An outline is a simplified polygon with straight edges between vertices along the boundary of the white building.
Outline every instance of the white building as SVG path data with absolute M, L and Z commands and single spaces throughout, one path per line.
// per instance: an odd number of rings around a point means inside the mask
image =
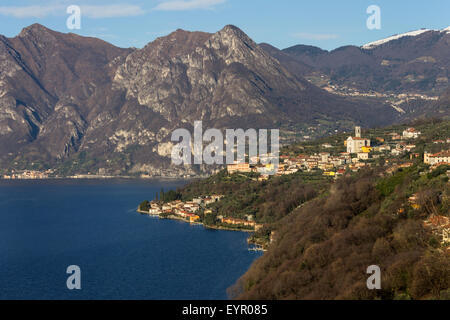
M 321 158 L 321 161 L 324 162 L 328 162 L 329 156 L 330 158 L 330 153 L 323 152 L 319 154 Z
M 402 135 L 404 139 L 409 139 L 413 138 L 414 139 L 418 138 L 421 133 L 422 132 L 418 131 L 414 128 L 409 128 L 405 130 L 404 130 L 402 134 Z
M 433 154 L 426 152 L 424 154 L 424 163 L 432 165 L 439 163 L 450 163 L 450 150 L 446 150 L 448 151 L 442 151 L 438 153 L 434 154 Z
M 158 215 L 162 212 L 160 208 L 155 208 L 153 207 L 149 209 L 149 214 L 156 215 Z
M 364 152 L 358 152 L 357 154 L 357 158 L 361 160 L 365 160 L 369 159 L 369 154 Z
M 364 147 L 370 147 L 370 139 L 361 138 L 361 129 L 359 126 L 355 127 L 355 137 L 349 137 L 346 141 L 347 153 L 358 153 L 362 151 L 361 148 Z

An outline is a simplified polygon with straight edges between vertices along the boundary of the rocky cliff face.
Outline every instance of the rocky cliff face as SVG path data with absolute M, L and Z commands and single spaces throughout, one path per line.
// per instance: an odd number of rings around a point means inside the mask
M 0 159 L 2 168 L 48 167 L 59 166 L 67 173 L 94 171 L 100 168 L 105 172 L 113 174 L 144 171 L 154 174 L 180 174 L 194 168 L 171 168 L 168 149 L 171 132 L 177 127 L 191 128 L 195 120 L 203 120 L 206 127 L 227 128 L 296 128 L 319 124 L 334 129 L 358 123 L 367 126 L 395 121 L 395 113 L 388 106 L 357 103 L 326 93 L 290 71 L 235 26 L 227 26 L 215 34 L 178 30 L 167 36 L 156 40 L 139 50 L 118 48 L 98 39 L 54 32 L 40 25 L 31 25 L 14 38 L 0 37 Z
M 262 114 L 273 109 L 273 91 L 278 96 L 285 94 L 300 93 L 306 88 L 291 76 L 280 64 L 261 49 L 237 27 L 227 26 L 216 34 L 194 33 L 179 30 L 150 44 L 146 47 L 129 55 L 125 63 L 118 68 L 113 81 L 116 87 L 125 89 L 128 98 L 134 98 L 141 104 L 160 114 L 169 121 L 176 121 L 181 119 L 185 122 L 191 123 L 195 120 L 208 121 L 225 117 L 242 116 L 253 114 Z

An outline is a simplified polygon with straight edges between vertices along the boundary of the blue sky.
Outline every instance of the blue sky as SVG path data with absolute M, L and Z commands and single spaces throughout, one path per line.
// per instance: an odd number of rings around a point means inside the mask
M 36 22 L 61 32 L 73 32 L 86 36 L 95 36 L 121 47 L 142 47 L 157 37 L 165 35 L 179 28 L 194 31 L 216 32 L 228 24 L 235 24 L 257 42 L 267 42 L 279 48 L 284 48 L 297 44 L 309 44 L 330 50 L 346 44 L 360 45 L 392 35 L 422 28 L 441 29 L 450 26 L 450 0 L 444 0 L 307 0 L 150 0 L 144 1 L 126 0 L 3 0 L 0 3 L 0 34 L 12 37 L 18 34 L 22 28 Z M 69 5 L 79 5 L 82 10 L 80 30 L 67 30 L 66 23 L 68 16 L 66 10 Z M 366 21 L 369 16 L 365 11 L 369 5 L 378 5 L 381 10 L 381 30 L 369 30 L 366 26 Z

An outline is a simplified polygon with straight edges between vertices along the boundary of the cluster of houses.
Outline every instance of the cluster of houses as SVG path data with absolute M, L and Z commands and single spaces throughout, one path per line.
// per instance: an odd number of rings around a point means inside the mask
M 312 155 L 299 155 L 293 159 L 286 156 L 280 156 L 287 168 L 282 166 L 280 168 L 286 174 L 292 173 L 299 169 L 310 171 L 314 169 L 320 169 L 324 171 L 324 175 L 333 176 L 338 176 L 344 174 L 347 168 L 352 171 L 357 171 L 361 168 L 369 165 L 368 163 L 363 161 L 370 159 L 369 154 L 376 149 L 371 146 L 371 140 L 361 136 L 361 127 L 357 126 L 355 129 L 355 135 L 347 138 L 344 142 L 344 147 L 346 148 L 346 152 L 342 152 L 337 155 L 331 155 L 330 153 L 326 152 L 317 153 Z M 323 144 L 322 148 L 330 148 L 334 146 L 329 144 Z
M 416 146 L 412 140 L 419 138 L 421 132 L 414 128 L 411 127 L 404 130 L 401 135 L 395 132 L 389 133 L 388 136 L 389 142 L 386 142 L 384 138 L 378 137 L 376 138 L 378 145 L 373 147 L 367 148 L 370 144 L 370 140 L 361 138 L 359 128 L 356 129 L 356 138 L 350 137 L 347 140 L 347 150 L 353 153 L 359 151 L 359 147 L 362 153 L 368 151 L 389 153 L 393 156 L 396 157 L 405 153 L 410 152 L 410 160 L 422 156 L 418 153 L 413 153 Z M 424 163 L 432 165 L 432 169 L 443 164 L 450 164 L 450 150 L 444 150 L 437 153 L 430 153 L 426 151 L 424 153 Z M 450 143 L 450 137 L 445 140 L 434 140 L 432 144 L 441 144 Z M 408 162 L 393 167 L 394 169 L 400 167 L 407 167 L 413 164 Z M 378 156 L 372 155 L 373 159 Z M 386 162 L 391 163 L 388 159 Z M 359 153 L 357 153 L 358 157 L 359 159 Z M 349 141 L 351 144 L 349 147 Z
M 355 127 L 355 137 L 350 137 L 343 143 L 347 148 L 347 152 L 342 152 L 337 155 L 333 155 L 328 152 L 321 152 L 310 155 L 304 154 L 293 156 L 281 155 L 279 164 L 275 176 L 291 174 L 298 172 L 299 170 L 308 171 L 319 169 L 324 171 L 324 175 L 331 176 L 338 176 L 344 174 L 347 168 L 355 172 L 368 164 L 360 160 L 369 160 L 369 154 L 372 150 L 370 139 L 361 138 L 361 127 Z M 227 166 L 227 171 L 231 174 L 237 172 L 257 172 L 259 167 L 253 166 L 248 163 L 237 163 Z M 330 148 L 334 146 L 329 144 L 323 144 L 322 148 Z M 263 175 L 258 179 L 263 180 L 268 179 L 268 175 Z M 356 157 L 352 157 L 352 154 L 356 154 Z
M 343 142 L 347 152 L 342 152 L 336 155 L 332 155 L 328 152 L 316 153 L 312 155 L 301 154 L 296 156 L 281 155 L 279 164 L 275 175 L 279 175 L 292 174 L 300 170 L 305 171 L 310 171 L 316 169 L 320 169 L 324 171 L 324 175 L 332 176 L 336 177 L 345 173 L 346 169 L 353 171 L 357 171 L 361 168 L 370 165 L 366 160 L 371 158 L 375 159 L 380 157 L 380 153 L 389 154 L 394 157 L 410 152 L 410 160 L 420 157 L 420 153 L 414 153 L 416 145 L 412 140 L 419 138 L 422 133 L 416 129 L 411 127 L 404 130 L 401 134 L 394 132 L 387 134 L 387 137 L 377 137 L 375 145 L 372 144 L 370 139 L 361 136 L 361 128 L 357 125 L 354 136 L 349 137 Z M 433 154 L 425 152 L 424 162 L 433 165 L 449 163 L 450 151 L 448 150 Z M 237 172 L 258 172 L 259 167 L 246 163 L 235 163 L 226 167 L 230 174 Z M 433 141 L 433 143 L 449 143 L 450 139 Z M 324 149 L 334 147 L 330 144 L 321 144 Z M 264 180 L 268 179 L 269 175 L 262 175 L 257 179 Z
M 216 202 L 223 198 L 223 195 L 213 195 L 206 197 L 201 197 L 195 198 L 191 201 L 186 201 L 176 200 L 166 203 L 161 204 L 160 202 L 156 201 L 150 201 L 149 215 L 171 215 L 185 219 L 192 223 L 198 222 L 200 220 L 200 216 L 197 214 L 200 209 L 203 209 L 203 214 L 210 214 L 213 212 L 205 207 Z
M 406 129 L 400 134 L 396 132 L 392 132 L 388 134 L 391 140 L 395 141 L 399 140 L 403 140 L 416 139 L 421 135 L 421 132 L 416 129 L 412 127 Z
M 292 157 L 285 155 L 281 155 L 277 170 L 275 176 L 287 175 L 295 173 L 300 170 L 309 171 L 316 169 L 322 169 L 329 175 L 334 175 L 338 172 L 330 171 L 336 168 L 341 169 L 340 173 L 345 173 L 345 165 L 352 162 L 351 155 L 345 152 L 344 152 L 337 156 L 333 156 L 327 152 L 320 152 L 322 153 L 311 155 L 306 155 L 302 154 Z M 253 166 L 248 163 L 242 163 L 238 164 L 227 165 L 227 172 L 231 174 L 238 172 L 244 173 L 247 172 L 258 172 L 258 166 Z M 263 174 L 258 180 L 264 180 L 268 179 L 268 175 Z M 266 165 L 266 169 L 272 169 L 273 164 Z
M 396 132 L 389 133 L 388 135 L 390 142 L 388 143 L 385 142 L 385 139 L 379 137 L 377 140 L 380 145 L 373 147 L 373 151 L 378 152 L 385 152 L 389 153 L 393 156 L 398 156 L 407 152 L 411 152 L 417 146 L 411 142 L 411 139 L 417 139 L 422 133 L 414 128 L 408 128 L 403 131 L 401 135 Z
M 43 172 L 39 171 L 31 170 L 26 170 L 22 172 L 14 172 L 14 170 L 11 174 L 7 174 L 3 175 L 3 179 L 13 180 L 16 179 L 47 179 L 49 176 L 53 171 L 49 170 Z
M 185 220 L 191 223 L 198 223 L 200 219 L 199 213 L 200 209 L 204 215 L 212 214 L 212 210 L 208 208 L 208 205 L 215 203 L 224 197 L 223 195 L 210 195 L 212 196 L 199 197 L 195 198 L 191 201 L 186 201 L 176 200 L 166 203 L 161 203 L 158 201 L 151 201 L 149 211 L 148 209 L 148 214 L 158 216 L 162 215 L 171 216 Z M 216 217 L 223 225 L 238 226 L 258 231 L 264 225 L 256 223 L 253 219 L 253 215 L 247 215 L 246 219 L 242 219 L 220 216 Z
M 332 155 L 327 152 L 322 152 L 311 155 L 300 154 L 295 157 L 281 156 L 282 164 L 281 163 L 277 175 L 296 173 L 298 170 L 309 171 L 319 169 L 323 170 L 325 175 L 333 176 L 345 173 L 345 166 L 352 164 L 352 159 L 350 153 L 343 152 L 338 155 Z

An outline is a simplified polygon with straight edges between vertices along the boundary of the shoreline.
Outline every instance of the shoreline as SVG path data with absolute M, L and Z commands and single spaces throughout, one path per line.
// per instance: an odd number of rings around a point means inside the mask
M 121 176 L 95 176 L 87 176 L 77 177 L 73 176 L 63 177 L 58 177 L 36 178 L 22 178 L 6 179 L 0 177 L 0 181 L 35 181 L 58 180 L 115 180 L 113 179 L 120 180 L 141 180 L 145 181 L 152 180 L 188 180 L 200 178 L 204 176 L 182 177 L 161 176 L 147 177 Z
M 165 218 L 160 217 L 159 214 L 151 214 L 147 212 L 138 209 L 135 211 L 141 214 L 160 219 L 163 219 L 179 221 L 191 224 L 192 225 L 196 225 L 203 226 L 203 228 L 207 229 L 216 230 L 227 231 L 240 232 L 244 232 L 250 235 L 250 234 L 255 232 L 255 230 L 238 229 L 236 228 L 220 226 L 212 226 L 206 225 L 200 222 L 191 222 L 187 220 L 180 217 L 174 216 L 172 215 Z M 248 248 L 248 250 L 255 251 L 260 251 L 264 252 L 268 250 L 256 244 L 252 244 L 256 247 L 250 248 Z M 247 238 L 247 243 L 250 244 L 250 243 Z
M 95 178 L 65 178 L 59 177 L 57 178 L 31 179 L 6 179 L 0 178 L 0 184 L 4 186 L 19 184 L 37 184 L 68 183 L 73 184 L 77 183 L 82 184 L 96 183 L 113 184 L 125 183 L 129 182 L 130 183 L 134 182 L 139 183 L 177 183 L 177 182 L 186 184 L 196 178 L 149 178 L 129 177 Z
M 160 217 L 160 215 L 158 214 L 151 214 L 147 212 L 137 209 L 136 212 L 153 217 L 161 219 L 175 220 L 180 221 L 191 224 L 192 225 L 200 225 L 207 229 L 221 230 L 228 231 L 236 231 L 250 233 L 255 232 L 254 230 L 250 230 L 234 228 L 230 227 L 218 226 L 212 226 L 206 225 L 201 222 L 191 222 L 183 218 L 172 215 L 171 215 L 166 218 Z

